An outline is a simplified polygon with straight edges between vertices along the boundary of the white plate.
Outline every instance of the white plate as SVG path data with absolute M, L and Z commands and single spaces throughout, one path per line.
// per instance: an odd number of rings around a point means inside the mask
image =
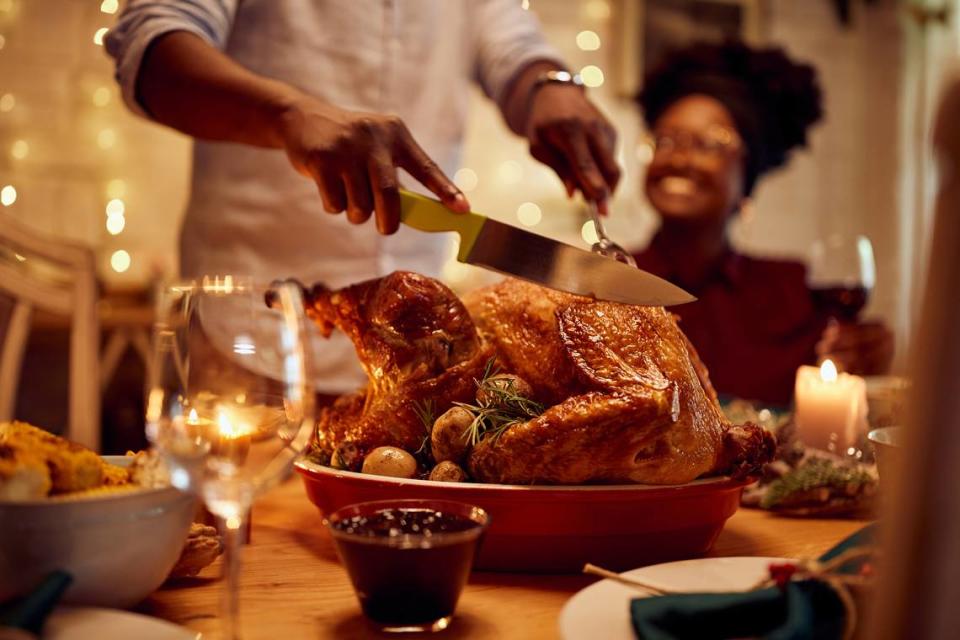
M 655 565 L 632 570 L 620 575 L 637 578 L 672 591 L 689 592 L 719 592 L 742 591 L 750 588 L 767 575 L 769 563 L 790 561 L 789 559 L 765 557 L 729 557 L 696 559 Z M 597 638 L 608 640 L 635 640 L 629 613 L 629 603 L 633 598 L 649 596 L 647 592 L 609 580 L 602 580 L 578 592 L 566 604 L 560 614 L 559 623 L 561 637 L 565 640 L 593 640 Z
M 43 629 L 43 640 L 123 640 L 198 640 L 201 634 L 163 620 L 121 610 L 87 607 L 59 607 L 48 618 Z

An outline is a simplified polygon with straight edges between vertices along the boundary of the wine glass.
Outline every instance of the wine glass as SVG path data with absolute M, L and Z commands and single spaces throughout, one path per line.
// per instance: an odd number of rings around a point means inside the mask
M 872 244 L 866 236 L 837 234 L 815 241 L 810 248 L 807 272 L 807 284 L 816 305 L 839 322 L 851 323 L 856 321 L 875 285 L 875 264 Z
M 146 417 L 147 437 L 165 459 L 174 487 L 196 493 L 218 521 L 225 544 L 224 637 L 233 640 L 239 637 L 238 582 L 240 574 L 240 542 L 255 495 L 287 476 L 295 459 L 308 443 L 314 427 L 314 394 L 310 383 L 309 324 L 305 317 L 301 287 L 292 283 L 259 284 L 248 278 L 222 275 L 170 286 L 160 291 L 154 337 L 154 360 L 149 377 Z

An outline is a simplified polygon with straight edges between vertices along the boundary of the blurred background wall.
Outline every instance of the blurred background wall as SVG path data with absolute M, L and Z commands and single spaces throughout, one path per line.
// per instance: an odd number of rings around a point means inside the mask
M 883 316 L 905 336 L 924 217 L 923 165 L 911 155 L 926 137 L 925 123 L 916 119 L 917 95 L 935 95 L 943 43 L 932 54 L 926 28 L 907 13 L 911 6 L 940 7 L 940 2 L 880 0 L 740 0 L 757 18 L 755 40 L 785 47 L 791 55 L 817 66 L 826 96 L 826 121 L 814 130 L 809 151 L 797 153 L 788 168 L 764 181 L 756 195 L 751 218 L 736 221 L 735 243 L 748 252 L 802 258 L 813 240 L 835 232 L 865 232 L 874 243 L 878 265 L 877 287 L 867 313 Z M 40 229 L 96 246 L 102 279 L 110 287 L 139 287 L 175 272 L 178 228 L 188 188 L 189 139 L 131 116 L 122 106 L 100 38 L 119 10 L 117 0 L 0 0 L 0 199 L 5 211 Z M 656 224 L 639 190 L 644 160 L 649 156 L 636 110 L 622 86 L 642 43 L 630 40 L 623 28 L 644 11 L 644 0 L 529 0 L 522 3 L 539 16 L 549 40 L 562 51 L 572 69 L 584 70 L 595 86 L 590 90 L 620 130 L 620 159 L 626 173 L 613 203 L 610 233 L 624 245 L 641 248 Z M 455 176 L 479 211 L 583 246 L 585 216 L 575 204 L 567 201 L 556 177 L 529 158 L 524 142 L 510 136 L 497 111 L 474 92 L 463 169 Z M 481 275 L 452 264 L 446 273 L 453 284 L 465 287 L 480 281 Z M 839 20 L 837 7 L 848 3 L 852 11 L 848 25 Z M 917 88 L 917 69 L 925 71 L 923 88 Z

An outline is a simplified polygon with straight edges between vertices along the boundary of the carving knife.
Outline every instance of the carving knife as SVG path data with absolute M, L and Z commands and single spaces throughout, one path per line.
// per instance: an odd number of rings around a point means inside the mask
M 682 289 L 659 277 L 617 261 L 486 217 L 476 213 L 460 214 L 452 212 L 438 201 L 401 189 L 401 222 L 423 232 L 457 232 L 460 237 L 458 261 L 481 267 L 569 293 L 622 303 L 649 306 L 670 306 L 695 301 L 694 297 Z

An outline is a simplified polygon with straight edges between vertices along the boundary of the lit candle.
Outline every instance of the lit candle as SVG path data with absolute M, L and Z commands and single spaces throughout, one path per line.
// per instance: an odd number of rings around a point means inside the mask
M 236 466 L 242 466 L 249 452 L 251 440 L 251 429 L 231 414 L 225 409 L 220 408 L 217 413 L 218 438 L 214 442 L 212 454 L 221 461 L 227 461 Z
M 867 421 L 866 385 L 863 378 L 845 373 L 838 373 L 834 363 L 827 358 L 820 367 L 802 366 L 798 369 L 795 387 L 795 419 L 798 437 L 808 446 L 840 454 L 854 454 L 860 435 L 866 431 Z

